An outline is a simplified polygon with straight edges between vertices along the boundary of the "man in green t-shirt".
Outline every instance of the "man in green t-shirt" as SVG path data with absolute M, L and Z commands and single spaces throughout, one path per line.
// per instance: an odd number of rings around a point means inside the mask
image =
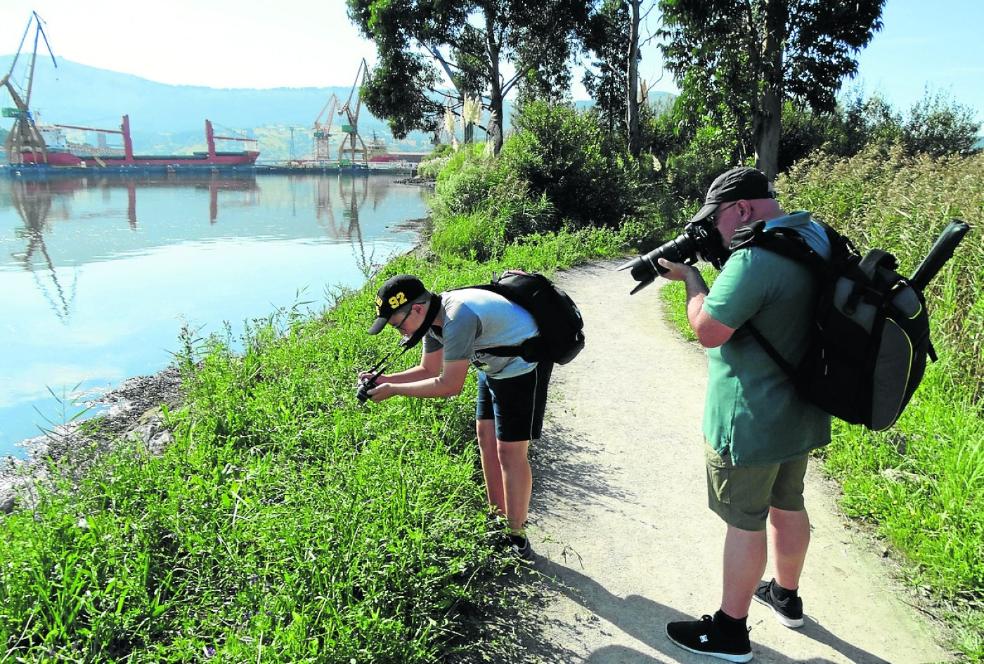
M 700 343 L 707 349 L 709 374 L 703 424 L 709 505 L 726 523 L 722 603 L 716 614 L 696 621 L 670 622 L 666 628 L 669 638 L 684 649 L 736 662 L 748 662 L 752 657 L 746 621 L 752 598 L 772 608 L 778 620 L 789 628 L 803 625 L 802 602 L 798 595 L 798 585 L 810 538 L 810 526 L 802 495 L 809 451 L 830 442 L 830 415 L 799 398 L 789 377 L 742 326 L 751 322 L 785 357 L 797 362 L 806 350 L 817 288 L 807 267 L 760 247 L 744 247 L 731 254 L 710 290 L 695 267 L 660 259 L 666 278 L 685 282 L 688 320 Z M 738 229 L 763 219 L 767 228 L 779 226 L 795 229 L 821 256 L 829 257 L 830 248 L 823 230 L 806 212 L 785 213 L 776 200 L 765 175 L 753 168 L 734 168 L 720 175 L 709 188 L 704 204 L 691 221 L 711 220 L 726 248 Z M 770 582 L 762 581 L 770 543 L 776 575 Z

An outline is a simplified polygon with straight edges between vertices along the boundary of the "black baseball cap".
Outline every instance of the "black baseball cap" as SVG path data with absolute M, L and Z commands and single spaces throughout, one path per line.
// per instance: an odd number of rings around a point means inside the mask
M 401 274 L 392 277 L 386 281 L 378 291 L 375 300 L 377 318 L 367 332 L 372 336 L 380 332 L 386 325 L 390 317 L 399 309 L 412 303 L 427 291 L 422 282 L 414 275 Z
M 768 179 L 764 173 L 757 169 L 748 167 L 737 167 L 729 170 L 721 174 L 714 180 L 709 188 L 703 205 L 690 221 L 695 222 L 702 220 L 713 214 L 722 203 L 744 200 L 751 200 L 776 197 L 770 188 Z

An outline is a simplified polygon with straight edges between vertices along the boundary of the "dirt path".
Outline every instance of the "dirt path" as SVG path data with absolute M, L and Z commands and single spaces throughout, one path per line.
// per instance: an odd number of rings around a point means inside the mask
M 588 346 L 573 364 L 555 370 L 548 428 L 536 454 L 531 537 L 538 555 L 536 568 L 553 579 L 544 616 L 546 640 L 530 659 L 572 663 L 708 662 L 717 660 L 687 653 L 669 642 L 664 631 L 665 622 L 713 612 L 720 602 L 720 559 L 725 525 L 707 509 L 700 427 L 707 370 L 702 350 L 682 340 L 665 321 L 656 284 L 629 298 L 631 279 L 608 262 L 567 272 L 557 280 L 580 306 L 585 317 Z M 801 585 L 807 622 L 799 631 L 780 626 L 766 607 L 753 603 L 749 617 L 755 662 L 940 662 L 949 655 L 934 642 L 936 627 L 911 605 L 915 601 L 893 581 L 880 550 L 838 516 L 834 489 L 811 463 L 805 495 L 813 526 L 812 543 Z

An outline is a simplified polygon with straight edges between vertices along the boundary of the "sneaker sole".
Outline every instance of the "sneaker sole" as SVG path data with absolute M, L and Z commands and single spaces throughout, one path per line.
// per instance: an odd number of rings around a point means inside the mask
M 703 651 L 694 649 L 682 644 L 674 639 L 667 629 L 666 634 L 668 639 L 677 646 L 687 651 L 697 654 L 709 656 L 732 662 L 741 663 L 750 662 L 753 658 L 753 654 L 750 652 L 746 654 L 735 654 L 716 652 Z
M 804 624 L 804 618 L 791 618 L 782 614 L 773 606 L 756 595 L 754 599 L 761 604 L 771 609 L 778 622 L 788 628 L 801 628 Z

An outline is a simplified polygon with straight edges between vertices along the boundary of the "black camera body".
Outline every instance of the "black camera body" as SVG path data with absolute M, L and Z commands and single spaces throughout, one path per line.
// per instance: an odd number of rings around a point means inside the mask
M 658 258 L 664 258 L 671 262 L 693 265 L 699 259 L 703 259 L 719 270 L 723 266 L 729 255 L 728 250 L 724 247 L 722 236 L 710 219 L 704 219 L 686 224 L 681 234 L 646 254 L 632 260 L 619 267 L 618 270 L 631 269 L 630 275 L 640 283 L 630 292 L 633 294 L 652 283 L 656 277 L 668 271 L 658 264 Z
M 360 403 L 364 403 L 371 398 L 368 391 L 376 387 L 377 383 L 378 374 L 359 382 L 357 390 L 357 398 Z

